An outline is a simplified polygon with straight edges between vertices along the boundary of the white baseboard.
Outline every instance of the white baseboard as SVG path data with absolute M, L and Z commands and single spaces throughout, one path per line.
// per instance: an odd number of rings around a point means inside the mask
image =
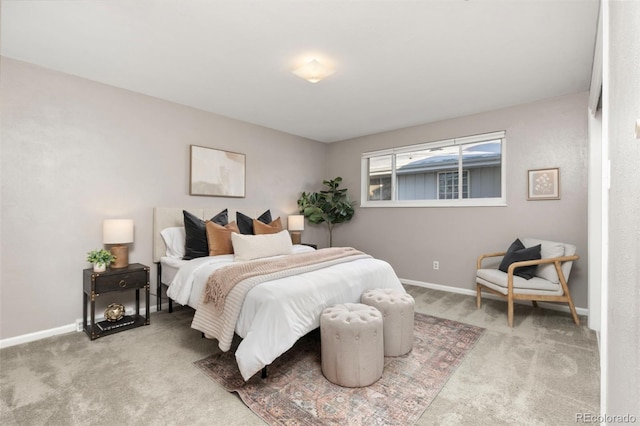
M 0 340 L 0 349 L 3 348 L 13 346 L 38 340 L 58 335 L 65 334 L 73 332 L 77 330 L 76 323 L 66 325 L 50 329 L 22 335 Z
M 76 319 L 74 323 L 54 328 L 27 334 L 4 339 L 0 339 L 0 349 L 17 345 L 31 342 L 54 336 L 75 332 L 83 332 L 82 325 L 84 320 L 80 319 Z M 157 306 L 153 302 L 150 307 L 150 313 L 157 312 Z M 104 316 L 96 316 L 96 322 L 104 320 Z M 133 314 L 133 309 L 131 308 L 126 310 L 128 315 Z M 168 303 L 162 304 L 162 309 L 168 309 Z M 141 312 L 143 311 L 144 307 L 141 307 Z
M 466 289 L 454 287 L 431 283 L 400 278 L 401 283 L 409 285 L 437 290 L 471 296 L 476 297 L 476 291 L 471 289 Z M 568 305 L 564 304 L 560 304 L 543 302 L 538 302 L 538 306 L 547 309 L 565 312 L 569 313 L 570 311 Z M 496 300 L 505 300 L 498 296 L 483 291 L 483 298 L 488 298 Z M 588 316 L 588 309 L 584 308 L 576 307 L 576 311 L 579 315 Z M 525 304 L 530 304 L 530 302 L 524 301 L 515 301 L 516 303 Z

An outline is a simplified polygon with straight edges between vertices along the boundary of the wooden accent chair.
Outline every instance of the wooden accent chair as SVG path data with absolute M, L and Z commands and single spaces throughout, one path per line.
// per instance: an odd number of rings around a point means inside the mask
M 541 244 L 541 259 L 522 261 L 511 263 L 506 273 L 498 269 L 482 269 L 482 261 L 488 258 L 504 256 L 507 252 L 499 252 L 480 255 L 477 260 L 477 272 L 476 276 L 477 288 L 477 308 L 481 308 L 481 294 L 483 290 L 506 298 L 508 303 L 508 325 L 513 328 L 514 306 L 514 300 L 531 300 L 534 306 L 537 307 L 537 301 L 554 302 L 564 302 L 568 304 L 574 321 L 576 325 L 580 324 L 567 284 L 573 261 L 580 258 L 576 254 L 576 247 L 570 244 L 561 243 L 530 238 L 520 239 L 526 248 Z M 530 265 L 537 265 L 534 277 L 528 280 L 513 274 L 516 268 Z

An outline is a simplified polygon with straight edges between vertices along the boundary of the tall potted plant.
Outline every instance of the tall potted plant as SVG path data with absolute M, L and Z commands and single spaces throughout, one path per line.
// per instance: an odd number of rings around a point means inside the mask
M 341 223 L 347 222 L 353 218 L 355 201 L 350 201 L 347 194 L 347 189 L 338 189 L 339 185 L 342 180 L 341 176 L 331 180 L 324 180 L 323 184 L 329 188 L 318 192 L 309 193 L 303 192 L 297 202 L 300 214 L 301 213 L 313 224 L 327 223 L 329 234 L 329 246 L 332 247 L 332 233 L 335 225 Z

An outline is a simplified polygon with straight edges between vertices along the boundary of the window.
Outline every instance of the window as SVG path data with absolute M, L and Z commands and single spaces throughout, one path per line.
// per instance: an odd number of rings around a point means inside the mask
M 367 153 L 362 154 L 362 206 L 390 207 L 409 206 L 464 206 L 505 205 L 505 157 L 506 147 L 505 132 L 494 133 L 439 141 Z
M 459 183 L 458 181 L 459 171 L 449 171 L 447 172 L 438 172 L 438 199 L 458 199 Z M 463 182 L 462 184 L 463 194 L 462 198 L 469 198 L 469 187 L 468 183 L 469 177 L 469 170 L 463 170 Z

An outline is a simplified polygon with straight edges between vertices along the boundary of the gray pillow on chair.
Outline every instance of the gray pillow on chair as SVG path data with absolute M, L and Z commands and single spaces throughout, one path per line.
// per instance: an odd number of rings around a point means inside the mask
M 520 240 L 521 239 L 516 239 L 511 245 L 504 256 L 500 264 L 498 269 L 506 273 L 508 272 L 508 268 L 511 263 L 521 261 L 541 259 L 541 244 L 526 248 Z M 515 268 L 514 275 L 519 276 L 528 280 L 535 276 L 537 265 L 532 265 L 528 266 Z

